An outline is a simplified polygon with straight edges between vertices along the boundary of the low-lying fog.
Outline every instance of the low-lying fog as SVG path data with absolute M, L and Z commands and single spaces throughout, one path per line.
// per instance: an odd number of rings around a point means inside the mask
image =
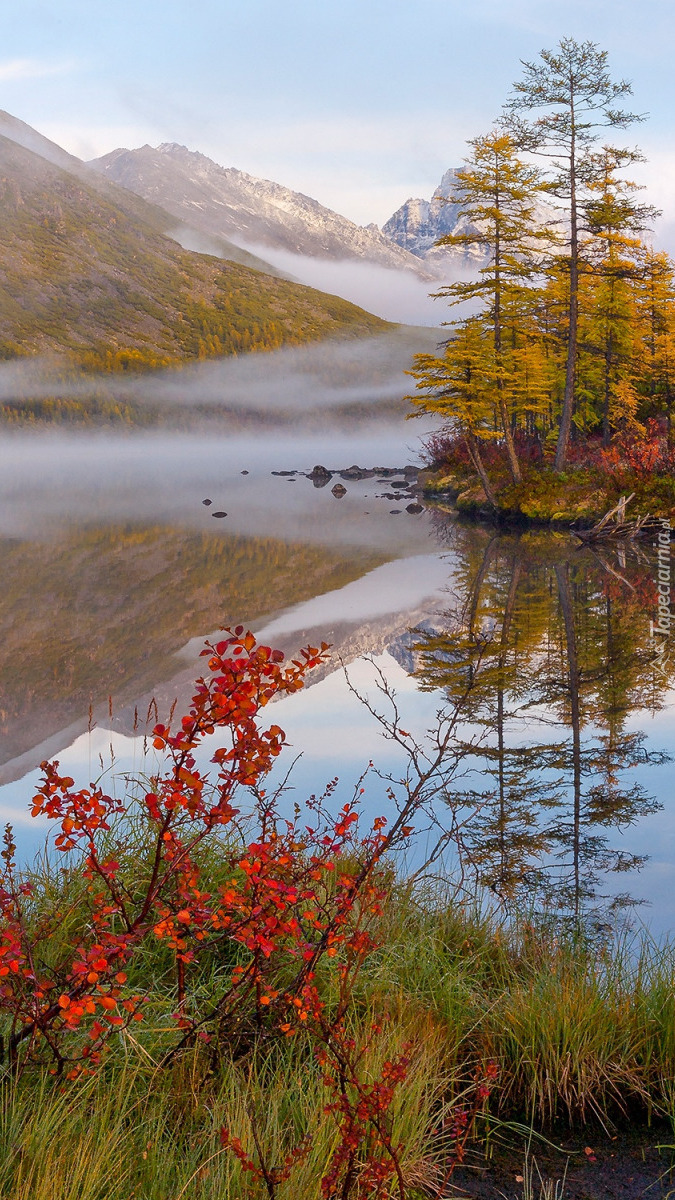
M 245 249 L 264 260 L 288 277 L 327 293 L 340 296 L 386 320 L 412 325 L 439 326 L 448 318 L 447 304 L 441 299 L 434 299 L 430 293 L 438 291 L 444 281 L 433 277 L 430 272 L 427 278 L 417 276 L 410 271 L 394 269 L 356 260 L 334 260 L 298 255 L 280 248 L 248 244 Z M 420 259 L 420 270 L 424 273 L 424 265 Z
M 448 264 L 447 278 L 440 278 L 420 259 L 418 276 L 413 271 L 395 269 L 356 259 L 337 260 L 298 254 L 280 247 L 254 243 L 221 241 L 181 223 L 170 231 L 170 236 L 186 249 L 228 259 L 239 249 L 236 260 L 260 270 L 271 268 L 271 273 L 344 298 L 386 320 L 414 325 L 439 326 L 447 317 L 447 309 L 442 299 L 434 299 L 433 295 L 443 284 L 475 273 L 475 268 L 462 269 L 459 264 Z
M 330 491 L 337 478 L 319 490 L 304 476 L 273 476 L 272 471 L 309 471 L 319 463 L 334 471 L 356 464 L 363 467 L 399 467 L 420 461 L 420 424 L 401 420 L 360 426 L 346 433 L 332 427 L 324 434 L 297 436 L 281 430 L 271 435 L 238 435 L 195 433 L 13 433 L 0 442 L 0 535 L 41 539 L 62 525 L 129 522 L 173 524 L 215 532 L 277 537 L 292 540 L 403 548 L 409 540 L 419 543 L 419 522 L 425 518 L 405 512 L 411 496 L 395 501 L 385 498 L 392 485 L 375 480 L 343 481 L 348 493 L 338 500 Z
M 253 421 L 257 413 L 267 419 L 271 413 L 302 422 L 328 417 L 331 410 L 400 400 L 414 388 L 414 381 L 406 375 L 417 352 L 434 352 L 443 334 L 439 330 L 403 327 L 372 338 L 325 341 L 309 345 L 211 360 L 146 375 L 79 377 L 44 359 L 1 364 L 0 369 L 0 399 L 59 397 L 76 398 L 102 394 L 153 406 L 153 410 L 189 410 L 191 405 L 218 413 L 219 408 L 237 412 Z

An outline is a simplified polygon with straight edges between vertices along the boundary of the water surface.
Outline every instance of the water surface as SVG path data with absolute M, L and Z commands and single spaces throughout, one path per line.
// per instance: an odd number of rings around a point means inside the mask
M 87 781 L 108 768 L 112 745 L 118 772 L 142 767 L 142 740 L 136 732 L 152 695 L 164 711 L 176 696 L 186 702 L 203 638 L 224 624 L 241 622 L 289 652 L 308 641 L 333 642 L 333 659 L 303 694 L 277 702 L 275 716 L 299 754 L 287 802 L 320 789 L 338 773 L 346 796 L 370 760 L 395 778 L 406 772 L 406 759 L 354 693 L 366 693 L 387 713 L 382 683 L 395 690 L 406 729 L 422 743 L 448 705 L 459 706 L 454 740 L 465 756 L 455 780 L 440 780 L 407 866 L 418 870 L 442 830 L 462 826 L 462 837 L 448 844 L 445 864 L 462 862 L 466 884 L 482 888 L 502 906 L 535 903 L 562 920 L 586 919 L 598 925 L 620 921 L 628 910 L 660 934 L 675 927 L 672 876 L 675 855 L 672 663 L 649 632 L 658 604 L 656 548 L 584 550 L 568 533 L 509 533 L 461 523 L 451 511 L 412 511 L 403 478 L 345 479 L 342 499 L 304 475 L 318 462 L 335 471 L 352 465 L 402 468 L 418 459 L 417 430 L 410 422 L 384 420 L 298 437 L 282 429 L 255 433 L 13 434 L 0 450 L 0 546 L 5 584 L 0 601 L 0 804 L 3 816 L 18 825 L 27 851 L 42 835 L 24 815 L 42 757 L 56 754 L 76 777 Z M 372 774 L 366 788 L 365 812 L 372 816 L 387 804 L 384 783 Z

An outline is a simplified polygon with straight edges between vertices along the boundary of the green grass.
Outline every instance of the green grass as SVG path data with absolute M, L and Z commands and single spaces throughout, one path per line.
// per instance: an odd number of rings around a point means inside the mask
M 304 1135 L 311 1137 L 311 1149 L 279 1193 L 280 1200 L 320 1200 L 320 1176 L 336 1142 L 335 1119 L 323 1111 L 326 1099 L 317 1067 L 290 1051 L 275 1061 L 226 1065 L 217 1078 L 206 1077 L 203 1063 L 193 1053 L 172 1069 L 159 1072 L 130 1042 L 119 1050 L 119 1062 L 102 1077 L 87 1079 L 61 1092 L 43 1080 L 0 1092 L 0 1196 L 11 1200 L 120 1200 L 226 1200 L 247 1195 L 245 1174 L 233 1154 L 223 1150 L 219 1134 L 224 1125 L 248 1147 L 252 1144 L 251 1125 L 254 1118 L 270 1160 L 279 1161 Z M 439 1089 L 432 1044 L 417 1051 L 405 1091 L 398 1098 L 394 1119 L 395 1137 L 405 1140 L 404 1169 L 411 1182 L 424 1177 L 428 1119 Z M 389 1038 L 374 1049 L 374 1060 L 392 1052 Z
M 556 1132 L 611 1130 L 675 1119 L 675 957 L 672 946 L 656 947 L 647 937 L 622 937 L 605 946 L 579 933 L 559 936 L 527 919 L 505 922 L 467 903 L 413 895 L 403 887 L 393 894 L 381 920 L 379 949 L 371 953 L 354 994 L 349 1019 L 358 1038 L 376 1019 L 382 1028 L 369 1049 L 367 1073 L 408 1046 L 410 1070 L 394 1101 L 394 1140 L 402 1145 L 401 1162 L 410 1200 L 430 1193 L 448 1166 L 448 1141 L 438 1130 L 470 1101 L 475 1070 L 490 1059 L 499 1064 L 499 1079 L 474 1130 L 470 1161 L 480 1163 L 482 1150 L 494 1148 L 495 1130 L 511 1132 L 511 1143 Z M 263 1043 L 233 1062 L 224 1051 L 218 1065 L 192 1049 L 166 1067 L 158 1065 L 166 1042 L 166 1020 L 175 1002 L 163 945 L 150 946 L 134 971 L 155 982 L 158 998 L 145 1022 L 120 1035 L 99 1074 L 63 1086 L 48 1075 L 27 1071 L 15 1083 L 6 1077 L 0 1092 L 0 1197 L 10 1200 L 181 1200 L 233 1200 L 250 1196 L 239 1161 L 221 1146 L 219 1131 L 224 1126 L 253 1153 L 253 1126 L 271 1161 L 279 1162 L 303 1137 L 311 1141 L 308 1153 L 279 1192 L 279 1200 L 320 1200 L 319 1180 L 336 1144 L 336 1127 L 318 1066 L 302 1040 Z M 65 911 L 59 938 L 77 936 L 79 884 L 42 863 L 37 886 Z M 205 997 L 215 984 L 219 963 L 206 962 L 192 982 Z M 213 849 L 204 861 L 207 885 L 217 883 L 220 859 Z M 549 1194 L 533 1168 L 527 1182 L 531 1193 Z
M 675 952 L 671 946 L 656 947 L 647 936 L 623 936 L 607 947 L 579 934 L 554 936 L 549 927 L 538 929 L 527 920 L 505 924 L 462 906 L 432 907 L 404 904 L 393 908 L 383 945 L 369 977 L 369 985 L 375 995 L 396 999 L 396 1012 L 423 1014 L 435 1030 L 441 1030 L 448 1067 L 461 1079 L 472 1062 L 496 1059 L 501 1073 L 496 1111 L 505 1119 L 533 1122 L 544 1131 L 560 1122 L 574 1128 L 589 1122 L 612 1123 L 628 1115 L 647 1120 L 652 1113 L 672 1114 L 675 1071 Z

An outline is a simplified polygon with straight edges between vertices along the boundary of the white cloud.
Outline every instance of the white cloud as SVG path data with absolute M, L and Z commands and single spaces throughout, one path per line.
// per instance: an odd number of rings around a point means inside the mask
M 646 189 L 640 199 L 647 203 L 651 203 L 661 210 L 662 216 L 654 222 L 654 239 L 657 245 L 672 254 L 675 249 L 675 154 L 669 149 L 662 148 L 654 142 L 643 146 L 648 161 L 633 168 L 632 177 Z
M 0 62 L 0 82 L 22 81 L 30 80 L 68 73 L 72 70 L 74 65 L 72 61 L 49 62 L 33 58 L 17 58 Z

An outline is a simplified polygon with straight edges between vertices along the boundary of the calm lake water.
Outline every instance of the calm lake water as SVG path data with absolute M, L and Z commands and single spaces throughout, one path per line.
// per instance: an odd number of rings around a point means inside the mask
M 407 511 L 413 500 L 402 474 L 343 481 L 343 498 L 304 476 L 317 462 L 337 471 L 351 466 L 397 468 L 419 461 L 418 424 L 388 419 L 299 436 L 269 427 L 254 433 L 12 434 L 0 446 L 0 548 L 3 584 L 0 606 L 0 811 L 15 826 L 24 855 L 32 852 L 47 832 L 26 814 L 42 758 L 54 755 L 80 781 L 150 767 L 134 729 L 134 710 L 144 714 L 153 695 L 164 712 L 174 697 L 187 698 L 203 639 L 224 624 L 242 622 L 285 651 L 319 639 L 333 643 L 333 659 L 304 692 L 276 703 L 274 719 L 286 730 L 295 757 L 289 804 L 339 776 L 338 797 L 349 794 L 368 761 L 397 778 L 408 762 L 354 693 L 362 692 L 386 715 L 389 702 L 381 684 L 395 691 L 403 725 L 423 746 L 440 713 L 461 700 L 454 744 L 463 748 L 461 769 L 438 787 L 409 855 L 408 868 L 419 869 L 443 830 L 460 825 L 465 879 L 504 905 L 527 902 L 547 907 L 562 919 L 583 913 L 598 925 L 622 919 L 626 911 L 660 935 L 675 930 L 674 700 L 675 652 L 668 636 L 649 633 L 658 605 L 658 551 L 649 543 L 624 551 L 583 549 L 569 533 L 504 533 L 460 522 L 451 510 Z M 386 808 L 385 782 L 372 772 L 366 784 L 365 811 L 370 817 Z M 457 864 L 457 845 L 449 845 L 444 864 Z

